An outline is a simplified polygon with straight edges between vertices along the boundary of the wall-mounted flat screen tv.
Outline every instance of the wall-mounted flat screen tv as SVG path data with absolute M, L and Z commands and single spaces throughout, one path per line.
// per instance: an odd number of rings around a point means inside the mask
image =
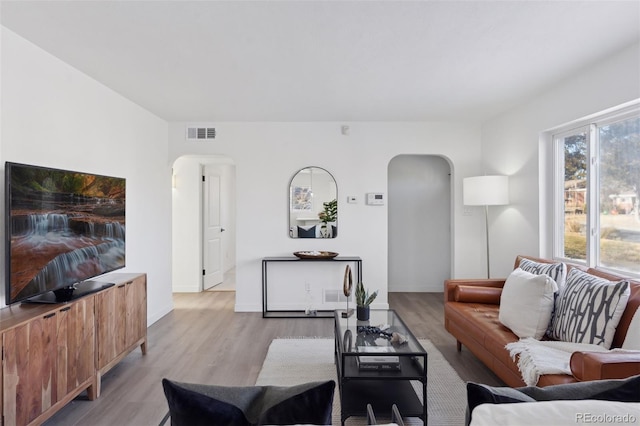
M 88 279 L 125 267 L 125 206 L 126 180 L 122 178 L 22 164 L 5 162 L 6 287 L 5 300 L 7 305 L 20 301 L 55 303 L 67 301 L 109 285 Z

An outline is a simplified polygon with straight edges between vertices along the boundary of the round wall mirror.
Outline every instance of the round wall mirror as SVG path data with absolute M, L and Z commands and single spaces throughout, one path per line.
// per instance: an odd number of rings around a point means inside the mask
M 298 171 L 293 177 L 290 183 L 289 194 L 289 237 L 294 238 L 336 238 L 338 233 L 337 218 L 337 185 L 333 176 L 323 168 L 315 167 L 307 167 Z

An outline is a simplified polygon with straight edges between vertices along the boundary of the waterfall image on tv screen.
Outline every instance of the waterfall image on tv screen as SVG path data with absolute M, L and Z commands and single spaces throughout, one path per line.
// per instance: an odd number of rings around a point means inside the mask
M 14 163 L 5 163 L 7 247 L 7 284 L 6 303 L 10 304 L 49 291 L 71 286 L 82 281 L 125 266 L 125 179 Z

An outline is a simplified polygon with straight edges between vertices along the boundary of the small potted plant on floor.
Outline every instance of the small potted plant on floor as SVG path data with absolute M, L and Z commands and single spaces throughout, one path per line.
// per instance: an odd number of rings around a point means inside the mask
M 378 291 L 377 290 L 370 294 L 364 287 L 363 282 L 358 282 L 356 286 L 355 294 L 357 307 L 357 319 L 363 321 L 368 321 L 370 314 L 370 304 L 374 301 L 377 296 Z

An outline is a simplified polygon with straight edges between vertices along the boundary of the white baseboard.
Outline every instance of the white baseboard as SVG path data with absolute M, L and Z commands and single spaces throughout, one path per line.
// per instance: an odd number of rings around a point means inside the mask
M 202 291 L 199 287 L 189 286 L 173 286 L 172 288 L 172 292 L 175 293 L 198 293 Z
M 148 316 L 147 321 L 147 326 L 151 325 L 163 317 L 168 314 L 173 310 L 173 306 L 172 305 L 170 306 L 165 306 L 159 310 Z
M 255 305 L 257 304 L 236 304 L 235 307 L 234 312 L 262 312 L 262 306 L 261 304 Z

